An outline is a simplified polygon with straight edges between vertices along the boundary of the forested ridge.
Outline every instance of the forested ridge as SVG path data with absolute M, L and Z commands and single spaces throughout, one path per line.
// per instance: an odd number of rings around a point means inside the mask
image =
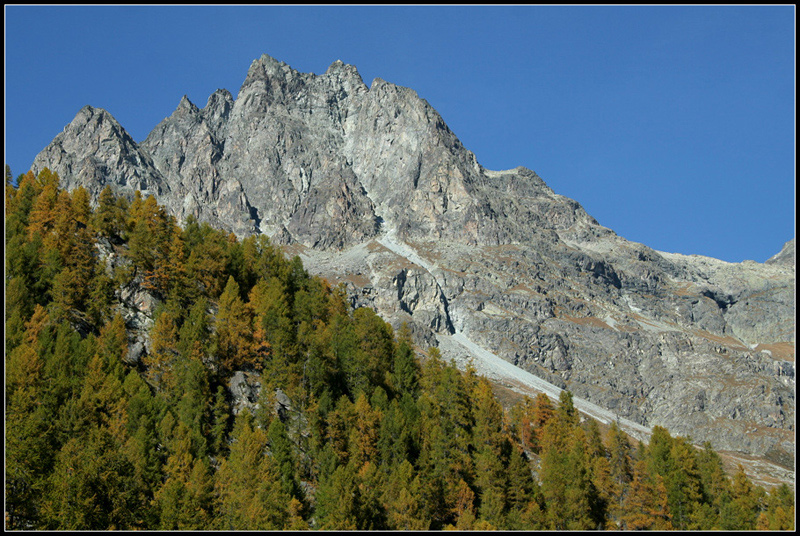
M 369 308 L 351 309 L 343 291 L 307 274 L 298 257 L 289 260 L 262 235 L 241 239 L 190 219 L 182 229 L 151 196 L 128 201 L 105 188 L 94 207 L 82 187 L 67 193 L 49 170 L 13 177 L 6 167 L 5 366 L 6 529 L 294 529 L 664 529 L 794 529 L 794 492 L 785 484 L 768 491 L 751 483 L 742 469 L 729 478 L 718 454 L 656 426 L 649 444 L 635 444 L 614 424 L 604 433 L 596 422 L 579 416 L 567 391 L 556 404 L 542 394 L 504 411 L 487 380 L 444 360 L 435 347 L 419 360 L 407 329 L 396 332 Z M 132 360 L 128 324 L 120 295 L 135 287 L 157 302 L 146 353 Z M 237 370 L 261 376 L 258 409 L 235 412 L 228 381 Z M 278 396 L 291 401 L 291 412 L 276 402 Z

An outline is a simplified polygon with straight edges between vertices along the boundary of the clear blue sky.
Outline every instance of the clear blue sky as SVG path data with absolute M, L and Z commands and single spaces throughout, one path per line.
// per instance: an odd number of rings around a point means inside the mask
M 73 7 L 5 6 L 5 160 L 15 176 L 28 170 L 34 158 L 86 104 L 107 109 L 138 142 L 175 109 L 184 93 L 201 108 L 215 89 L 227 88 L 235 97 L 251 62 L 265 52 L 302 72 L 322 73 L 337 59 L 356 66 L 368 86 L 377 77 L 412 88 L 431 104 L 481 164 L 490 169 L 533 168 L 556 192 L 579 201 L 599 222 L 627 238 L 663 251 L 706 255 L 729 261 L 766 260 L 795 234 L 795 6 L 665 7 L 446 7 L 210 7 Z

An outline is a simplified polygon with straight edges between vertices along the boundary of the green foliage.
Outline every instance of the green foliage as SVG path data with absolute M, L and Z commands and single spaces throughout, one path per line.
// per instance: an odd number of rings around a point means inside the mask
M 129 202 L 104 189 L 93 209 L 86 190 L 62 191 L 58 176 L 46 170 L 6 181 L 6 527 L 33 530 L 307 530 L 429 530 L 658 529 L 793 530 L 795 497 L 786 485 L 766 493 L 740 472 L 726 476 L 720 457 L 707 445 L 702 450 L 656 426 L 649 444 L 635 451 L 616 423 L 606 431 L 593 421 L 583 422 L 566 390 L 556 403 L 543 394 L 504 410 L 487 380 L 444 361 L 435 347 L 420 361 L 407 325 L 396 332 L 370 309 L 350 309 L 344 291 L 308 274 L 297 256 L 289 260 L 262 235 L 239 240 L 190 217 L 182 230 L 153 199 L 137 195 Z M 119 299 L 125 290 L 152 298 L 147 350 L 136 363 L 128 359 L 132 343 L 143 338 L 141 323 Z M 257 415 L 234 405 L 230 385 L 233 373 L 245 373 L 260 384 Z
M 288 516 L 287 508 L 290 498 L 282 486 L 280 469 L 274 459 L 267 455 L 267 435 L 262 429 L 252 427 L 252 419 L 247 412 L 237 418 L 232 434 L 229 456 L 221 462 L 215 477 L 216 527 L 222 530 L 274 530 L 282 528 Z
M 253 339 L 252 322 L 250 314 L 240 296 L 240 288 L 233 277 L 229 276 L 228 281 L 222 294 L 219 299 L 219 308 L 216 318 L 216 346 L 221 367 L 226 371 L 232 371 L 243 366 L 252 365 L 253 347 Z

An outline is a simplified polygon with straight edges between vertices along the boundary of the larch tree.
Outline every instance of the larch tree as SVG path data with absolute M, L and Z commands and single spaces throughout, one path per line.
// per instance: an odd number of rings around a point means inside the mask
M 244 365 L 252 365 L 254 360 L 251 320 L 249 311 L 239 294 L 240 289 L 233 277 L 229 277 L 225 289 L 219 299 L 219 308 L 216 319 L 216 346 L 221 367 L 226 371 L 232 371 Z
M 215 476 L 214 490 L 217 528 L 221 530 L 275 530 L 282 529 L 288 517 L 288 506 L 290 498 L 285 492 L 281 484 L 280 471 L 272 457 L 267 455 L 267 436 L 265 431 L 252 427 L 252 417 L 246 412 L 238 416 L 231 435 L 231 443 L 228 457 L 221 461 Z

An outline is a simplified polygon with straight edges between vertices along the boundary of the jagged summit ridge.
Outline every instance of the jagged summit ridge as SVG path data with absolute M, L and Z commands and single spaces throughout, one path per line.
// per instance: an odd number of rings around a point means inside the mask
M 235 99 L 227 90 L 215 91 L 201 109 L 186 98 L 137 146 L 109 114 L 85 107 L 35 160 L 34 172 L 46 167 L 58 172 L 67 187 L 86 186 L 95 196 L 106 183 L 128 196 L 138 189 L 151 193 L 181 221 L 191 215 L 242 236 L 261 232 L 299 252 L 310 271 L 346 285 L 353 304 L 373 307 L 396 326 L 407 320 L 419 341 L 434 344 L 442 337 L 461 336 L 544 380 L 629 419 L 650 426 L 657 424 L 715 446 L 752 453 L 794 452 L 794 242 L 767 264 L 737 264 L 663 253 L 623 239 L 588 215 L 578 202 L 555 193 L 535 172 L 522 167 L 501 171 L 486 170 L 427 102 L 413 90 L 376 78 L 368 88 L 355 67 L 335 60 L 322 75 L 300 72 L 266 55 L 253 61 Z
M 414 91 L 376 78 L 368 89 L 355 67 L 336 60 L 323 75 L 301 73 L 266 54 L 252 63 L 235 101 L 226 89 L 213 93 L 202 110 L 184 96 L 171 116 L 162 121 L 138 147 L 129 140 L 119 142 L 135 160 L 150 157 L 155 168 L 146 170 L 146 188 L 163 194 L 164 187 L 154 189 L 152 184 L 173 185 L 174 190 L 165 201 L 182 221 L 191 214 L 203 221 L 229 228 L 241 236 L 258 231 L 314 247 L 346 247 L 376 234 L 376 220 L 392 222 L 403 236 L 464 241 L 475 244 L 525 240 L 527 236 L 508 236 L 512 221 L 498 222 L 491 202 L 497 195 L 492 180 L 431 106 Z M 341 234 L 319 224 L 318 209 L 337 219 Z M 516 170 L 514 183 L 525 183 L 530 177 L 541 186 L 545 184 L 531 172 Z M 48 155 L 47 161 L 57 166 L 60 162 Z M 34 163 L 34 170 L 41 167 L 42 158 Z M 106 176 L 115 174 L 113 169 L 101 172 Z M 223 191 L 233 196 L 221 200 Z M 130 175 L 128 169 L 117 174 Z

